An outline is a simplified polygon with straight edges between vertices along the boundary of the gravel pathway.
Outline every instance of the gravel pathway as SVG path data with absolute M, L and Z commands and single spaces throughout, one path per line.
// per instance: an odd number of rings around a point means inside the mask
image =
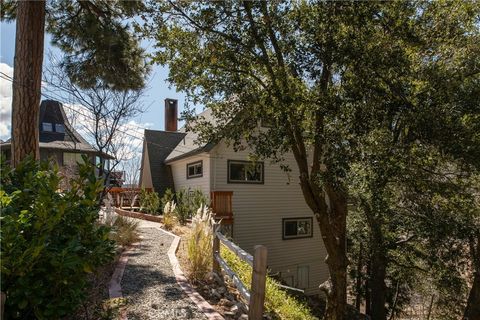
M 130 254 L 121 283 L 123 297 L 127 299 L 128 303 L 128 320 L 173 319 L 206 319 L 205 315 L 199 311 L 197 307 L 182 290 L 177 283 L 168 258 L 167 253 L 173 239 L 173 237 L 156 229 L 148 227 L 143 227 L 139 229 L 143 238 L 140 244 L 135 251 Z

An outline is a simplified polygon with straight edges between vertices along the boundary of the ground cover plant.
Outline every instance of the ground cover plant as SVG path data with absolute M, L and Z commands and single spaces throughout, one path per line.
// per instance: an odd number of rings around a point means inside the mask
M 270 277 L 267 277 L 265 300 L 265 311 L 272 319 L 301 320 L 318 319 L 312 313 L 306 304 L 289 295 L 288 293 L 278 287 L 278 282 Z M 221 255 L 230 267 L 239 277 L 242 282 L 250 289 L 252 269 L 247 263 L 239 259 L 236 255 L 223 245 L 221 245 Z
M 102 187 L 102 182 L 97 179 L 91 164 L 79 164 L 78 176 L 70 181 L 71 190 L 59 191 L 60 179 L 57 168 L 46 162 L 40 163 L 27 159 L 12 169 L 2 161 L 2 168 L 0 192 L 1 216 L 1 269 L 2 289 L 6 294 L 5 318 L 10 319 L 22 318 L 56 319 L 72 313 L 86 297 L 87 276 L 100 266 L 112 261 L 114 254 L 113 241 L 109 240 L 109 228 L 98 224 L 98 195 Z

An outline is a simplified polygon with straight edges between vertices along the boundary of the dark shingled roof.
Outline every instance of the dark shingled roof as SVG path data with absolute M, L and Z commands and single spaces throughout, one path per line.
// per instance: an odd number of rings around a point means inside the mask
M 173 189 L 173 179 L 170 167 L 165 164 L 165 160 L 172 151 L 182 140 L 186 134 L 181 132 L 171 132 L 152 130 L 145 129 L 145 144 L 148 152 L 152 182 L 154 189 L 161 197 L 167 188 Z
M 65 113 L 62 103 L 54 100 L 43 100 L 40 105 L 39 118 L 39 144 L 40 150 L 47 149 L 60 150 L 72 152 L 96 154 L 100 155 L 101 154 L 77 132 L 70 123 Z M 63 125 L 63 132 L 54 127 L 52 131 L 43 131 L 43 123 L 48 123 L 52 125 L 52 127 L 56 125 Z M 11 144 L 11 139 L 4 142 L 0 142 L 0 150 L 10 150 Z M 104 153 L 101 155 L 107 159 L 113 159 L 113 157 Z

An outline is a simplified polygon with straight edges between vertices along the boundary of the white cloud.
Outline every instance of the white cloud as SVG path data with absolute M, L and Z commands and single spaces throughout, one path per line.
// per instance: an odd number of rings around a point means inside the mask
M 0 63 L 0 71 L 2 76 L 0 78 L 0 139 L 5 140 L 10 137 L 11 119 L 12 93 L 12 82 L 6 79 L 5 80 L 5 76 L 9 77 L 13 77 L 13 68 L 8 65 L 4 63 Z

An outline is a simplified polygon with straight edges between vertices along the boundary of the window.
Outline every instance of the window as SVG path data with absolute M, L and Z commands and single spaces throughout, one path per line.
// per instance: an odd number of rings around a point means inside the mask
M 283 239 L 286 240 L 290 239 L 307 238 L 313 236 L 312 225 L 312 217 L 306 217 L 304 218 L 285 218 L 282 220 L 283 224 Z
M 264 184 L 264 166 L 263 162 L 254 162 L 246 161 L 228 160 L 228 183 L 253 183 Z
M 64 154 L 63 152 L 63 165 L 76 165 L 77 163 L 78 162 L 83 163 L 82 154 L 80 153 L 69 153 L 65 152 Z
M 65 128 L 63 124 L 55 124 L 55 132 L 61 133 L 65 133 Z
M 203 161 L 200 161 L 196 162 L 187 164 L 187 179 L 201 177 L 203 176 Z
M 51 132 L 53 131 L 53 127 L 52 123 L 43 122 L 42 125 L 42 131 Z

